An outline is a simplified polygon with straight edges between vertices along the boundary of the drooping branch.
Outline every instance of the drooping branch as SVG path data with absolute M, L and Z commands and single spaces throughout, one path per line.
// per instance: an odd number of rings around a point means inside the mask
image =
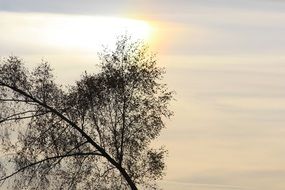
M 56 156 L 50 157 L 48 157 L 44 159 L 40 160 L 36 162 L 34 162 L 23 167 L 12 173 L 11 174 L 0 179 L 0 183 L 2 181 L 4 181 L 13 176 L 25 170 L 26 170 L 26 169 L 31 167 L 42 163 L 47 161 L 57 159 L 69 157 L 86 156 L 92 156 L 90 155 L 97 156 L 102 156 L 102 154 L 94 152 L 87 152 L 85 153 L 79 152 L 76 153 L 68 154 Z
M 3 102 L 19 102 L 28 103 L 31 102 L 26 100 L 20 99 L 16 99 L 10 98 L 12 99 L 4 99 L 0 98 L 0 101 Z
M 38 111 L 26 111 L 24 112 L 13 114 L 5 118 L 0 120 L 0 124 L 1 123 L 8 121 L 15 121 L 20 120 L 27 119 L 40 116 L 47 114 L 49 112 L 45 112 L 37 114 L 25 116 L 18 117 L 18 116 L 27 114 L 28 113 L 33 113 Z

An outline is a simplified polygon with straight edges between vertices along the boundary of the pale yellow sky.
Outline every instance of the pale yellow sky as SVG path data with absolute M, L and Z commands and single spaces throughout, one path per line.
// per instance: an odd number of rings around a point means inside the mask
M 285 190 L 285 54 L 285 3 L 278 1 L 239 0 L 235 1 L 216 0 L 170 1 L 123 1 L 106 4 L 101 2 L 99 7 L 87 0 L 84 5 L 78 1 L 73 1 L 67 5 L 65 1 L 35 1 L 29 0 L 23 5 L 20 0 L 17 6 L 6 1 L 0 0 L 0 56 L 4 57 L 12 54 L 20 56 L 30 65 L 38 63 L 43 58 L 49 61 L 54 68 L 59 82 L 71 84 L 85 70 L 96 71 L 97 53 L 101 43 L 110 36 L 126 29 L 134 31 L 151 27 L 149 39 L 156 40 L 150 43 L 151 48 L 158 54 L 159 64 L 167 68 L 165 82 L 178 93 L 172 107 L 176 114 L 168 123 L 168 128 L 163 131 L 156 143 L 166 145 L 169 151 L 167 162 L 167 175 L 160 185 L 166 190 L 180 189 L 209 190 L 233 189 L 240 190 Z M 121 20 L 123 27 L 118 25 L 118 20 L 109 21 L 110 26 L 105 28 L 108 32 L 96 31 L 96 26 L 101 18 L 113 18 Z M 81 34 L 84 30 L 68 32 L 74 26 L 86 19 L 84 27 L 92 32 Z M 64 41 L 57 41 L 65 32 L 69 33 Z M 73 35 L 78 37 L 72 41 Z

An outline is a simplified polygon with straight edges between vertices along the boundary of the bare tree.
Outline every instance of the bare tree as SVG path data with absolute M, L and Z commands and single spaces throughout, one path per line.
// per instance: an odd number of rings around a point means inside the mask
M 149 53 L 145 45 L 139 42 L 132 42 L 128 37 L 124 36 L 117 41 L 115 50 L 105 50 L 100 56 L 99 72 L 94 74 L 85 73 L 75 85 L 68 88 L 64 88 L 54 82 L 54 77 L 48 63 L 44 62 L 31 71 L 24 66 L 22 60 L 17 57 L 11 56 L 0 64 L 0 136 L 2 152 L 6 159 L 0 164 L 1 181 L 12 180 L 11 188 L 16 189 L 131 189 L 135 190 L 139 186 L 148 189 L 157 189 L 156 181 L 162 177 L 165 166 L 164 159 L 166 151 L 162 148 L 158 149 L 150 149 L 150 144 L 159 134 L 164 125 L 164 118 L 169 118 L 172 114 L 168 107 L 173 95 L 161 81 L 164 71 L 156 65 L 155 56 Z

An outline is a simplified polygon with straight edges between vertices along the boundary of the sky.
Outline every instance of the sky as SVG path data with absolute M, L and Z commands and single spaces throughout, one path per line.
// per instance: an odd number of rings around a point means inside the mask
M 55 69 L 58 81 L 64 84 L 72 84 L 84 70 L 96 71 L 97 54 L 103 42 L 109 43 L 112 37 L 125 30 L 146 38 L 152 50 L 157 53 L 159 64 L 166 68 L 165 82 L 176 91 L 176 100 L 171 105 L 176 115 L 167 123 L 167 127 L 155 143 L 164 144 L 169 151 L 166 176 L 160 183 L 164 190 L 184 190 L 285 190 L 285 55 L 285 1 L 281 0 L 158 0 L 154 1 L 146 0 L 121 1 L 117 0 L 102 1 L 86 0 L 0 0 L 0 59 L 12 55 L 20 56 L 29 65 L 37 64 L 43 59 L 48 60 Z

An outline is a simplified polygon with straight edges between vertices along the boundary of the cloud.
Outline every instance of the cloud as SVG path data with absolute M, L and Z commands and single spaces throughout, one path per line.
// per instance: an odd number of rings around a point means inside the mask
M 2 11 L 23 12 L 40 12 L 63 13 L 92 14 L 115 13 L 121 10 L 127 1 L 109 1 L 103 3 L 99 1 L 89 0 L 76 1 L 78 0 L 63 0 L 59 1 L 55 0 L 16 0 L 12 1 L 0 0 L 0 6 Z
M 191 189 L 200 190 L 251 190 L 253 189 L 245 187 L 229 185 L 215 184 L 197 183 L 186 182 L 176 181 L 162 181 L 161 183 L 161 187 L 166 190 L 174 190 L 172 189 L 187 190 Z

